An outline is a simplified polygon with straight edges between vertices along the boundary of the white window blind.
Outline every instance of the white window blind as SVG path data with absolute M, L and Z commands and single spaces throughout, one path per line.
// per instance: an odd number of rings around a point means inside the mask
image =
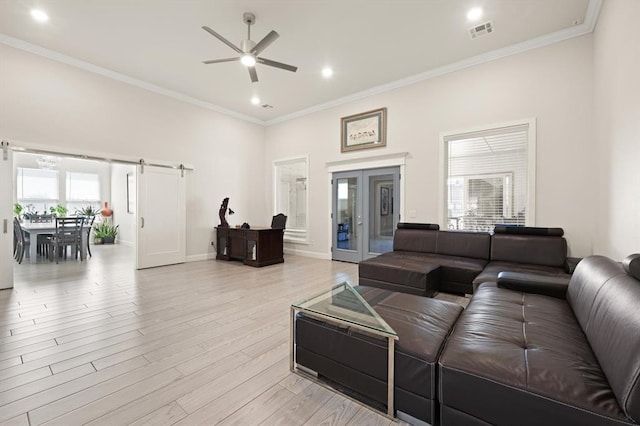
M 284 237 L 286 241 L 299 242 L 307 242 L 307 232 L 308 214 L 307 210 L 308 202 L 307 198 L 308 194 L 307 188 L 308 184 L 308 166 L 306 157 L 298 157 L 300 158 L 281 160 L 274 162 L 274 176 L 275 180 L 274 203 L 274 214 L 282 213 L 287 216 L 287 220 Z
M 100 189 L 100 177 L 98 174 L 73 172 L 66 172 L 66 191 L 67 207 L 70 212 L 81 209 L 89 205 L 96 208 L 100 207 L 101 194 Z
M 38 202 L 49 202 L 49 204 L 54 204 L 58 202 L 59 195 L 58 180 L 58 171 L 54 170 L 49 170 L 26 168 L 17 168 L 17 177 L 16 182 L 17 198 L 20 203 Z
M 445 149 L 447 220 L 448 228 L 475 231 L 492 231 L 495 225 L 504 223 L 525 226 L 529 199 L 528 188 L 529 173 L 528 166 L 529 129 L 527 124 L 521 125 L 445 137 Z

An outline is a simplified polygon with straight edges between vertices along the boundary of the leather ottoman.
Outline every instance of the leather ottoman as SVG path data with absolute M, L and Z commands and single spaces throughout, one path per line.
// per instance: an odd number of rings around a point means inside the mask
M 398 291 L 423 296 L 432 297 L 438 290 L 438 284 L 440 280 L 440 265 L 428 263 L 423 259 L 409 257 L 392 252 L 359 262 L 359 284 L 365 286 L 372 286 L 393 291 Z
M 425 422 L 436 424 L 439 413 L 437 389 L 437 363 L 444 344 L 463 308 L 455 303 L 358 285 L 354 287 L 385 321 L 394 329 L 398 336 L 395 346 L 395 378 L 394 403 L 396 409 Z M 387 400 L 387 340 L 352 329 L 341 327 L 298 314 L 295 324 L 296 342 L 296 360 L 298 364 L 318 373 L 319 378 L 328 380 L 366 400 L 383 407 Z

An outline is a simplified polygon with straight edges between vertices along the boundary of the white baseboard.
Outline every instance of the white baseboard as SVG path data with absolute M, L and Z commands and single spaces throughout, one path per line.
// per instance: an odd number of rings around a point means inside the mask
M 135 247 L 135 243 L 130 241 L 126 241 L 118 239 L 117 238 L 116 243 L 127 247 Z
M 198 261 L 211 260 L 216 258 L 216 253 L 206 253 L 202 254 L 192 255 L 186 256 L 186 262 L 194 262 Z
M 300 250 L 289 248 L 285 248 L 284 251 L 285 254 L 289 254 L 303 256 L 308 257 L 325 260 L 331 260 L 331 254 L 329 253 L 321 253 L 302 250 Z

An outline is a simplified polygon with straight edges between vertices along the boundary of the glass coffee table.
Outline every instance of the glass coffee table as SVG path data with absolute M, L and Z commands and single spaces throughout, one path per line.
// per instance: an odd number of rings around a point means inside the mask
M 290 312 L 290 338 L 291 342 L 290 353 L 290 370 L 309 379 L 309 374 L 301 374 L 297 367 L 295 356 L 295 316 L 298 311 L 307 316 L 338 325 L 351 327 L 388 339 L 388 350 L 387 411 L 386 415 L 394 419 L 394 345 L 398 337 L 396 333 L 385 321 L 348 282 L 343 282 L 326 291 L 291 305 Z

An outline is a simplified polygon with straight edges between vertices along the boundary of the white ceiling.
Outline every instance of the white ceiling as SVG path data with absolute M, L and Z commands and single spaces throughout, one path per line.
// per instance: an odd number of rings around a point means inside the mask
M 99 72 L 215 109 L 223 108 L 249 120 L 268 124 L 310 111 L 402 84 L 399 80 L 415 81 L 449 70 L 592 31 L 602 0 L 212 0 L 0 0 L 0 42 L 68 62 L 80 60 L 85 68 L 102 67 Z M 259 83 L 251 83 L 247 70 L 238 62 L 204 65 L 200 61 L 236 56 L 234 51 L 200 28 L 207 25 L 238 46 L 246 36 L 246 28 L 241 16 L 249 10 L 257 16 L 251 30 L 252 40 L 258 41 L 273 29 L 281 36 L 259 56 L 298 66 L 297 74 L 257 64 Z M 479 22 L 493 20 L 495 32 L 485 37 L 471 40 L 467 30 L 475 24 L 467 21 L 466 13 L 472 6 L 483 6 L 484 15 Z M 44 10 L 51 16 L 47 24 L 38 24 L 28 13 L 34 5 Z M 336 74 L 329 80 L 321 78 L 321 68 L 326 65 L 332 66 Z M 249 100 L 255 95 L 274 108 L 268 109 L 252 105 Z

